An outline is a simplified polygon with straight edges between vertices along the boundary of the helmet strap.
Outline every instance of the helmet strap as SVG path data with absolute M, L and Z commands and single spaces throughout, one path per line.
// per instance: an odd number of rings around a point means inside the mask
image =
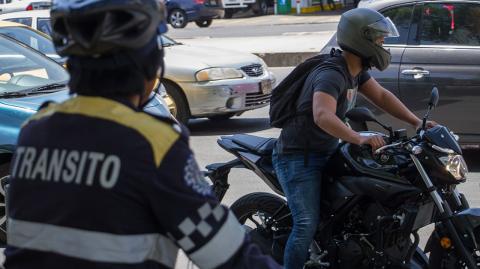
M 369 59 L 361 58 L 362 64 L 362 71 L 367 71 L 371 69 L 372 67 L 371 60 Z

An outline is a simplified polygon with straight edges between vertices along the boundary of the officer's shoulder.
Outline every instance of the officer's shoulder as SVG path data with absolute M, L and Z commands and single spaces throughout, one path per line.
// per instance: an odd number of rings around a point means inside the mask
M 59 103 L 52 101 L 44 101 L 39 107 L 36 113 L 34 114 L 29 118 L 22 124 L 22 128 L 26 127 L 27 125 L 33 121 L 49 116 L 55 112 L 59 104 Z
M 167 126 L 170 130 L 182 135 L 186 135 L 185 130 L 180 123 L 179 123 L 173 118 L 164 116 L 156 115 L 146 112 L 142 112 L 144 113 L 152 118 L 152 120 L 157 123 L 153 123 L 155 124 L 159 124 L 165 126 Z

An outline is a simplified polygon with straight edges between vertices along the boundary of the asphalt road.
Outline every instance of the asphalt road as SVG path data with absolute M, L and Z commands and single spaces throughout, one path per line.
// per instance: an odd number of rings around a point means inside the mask
M 307 34 L 329 31 L 335 31 L 337 26 L 336 22 L 300 24 L 270 25 L 258 25 L 254 27 L 250 25 L 225 25 L 215 26 L 215 20 L 209 28 L 198 28 L 194 23 L 190 23 L 186 28 L 180 29 L 176 29 L 170 28 L 167 35 L 172 38 L 202 38 L 241 37 L 251 37 L 272 36 L 287 35 L 295 33 L 296 34 L 302 33 Z

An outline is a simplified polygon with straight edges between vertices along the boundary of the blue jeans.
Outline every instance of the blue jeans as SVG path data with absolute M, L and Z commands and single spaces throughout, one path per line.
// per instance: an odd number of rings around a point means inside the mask
M 293 228 L 286 245 L 284 256 L 284 263 L 285 269 L 302 269 L 308 257 L 308 249 L 314 237 L 319 222 L 320 212 L 320 202 L 321 180 L 322 172 L 331 154 L 309 153 L 307 166 L 304 165 L 304 154 L 278 154 L 275 148 L 272 157 L 273 165 L 278 179 L 286 196 L 293 220 Z

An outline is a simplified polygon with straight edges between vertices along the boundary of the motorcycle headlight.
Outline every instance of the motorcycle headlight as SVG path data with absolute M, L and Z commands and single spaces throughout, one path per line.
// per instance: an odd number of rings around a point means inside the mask
M 209 68 L 200 71 L 196 73 L 196 77 L 197 81 L 209 81 L 218 80 L 231 79 L 242 78 L 243 76 L 242 72 L 233 68 Z
M 449 156 L 444 156 L 439 158 L 440 160 L 444 165 L 446 170 L 457 180 L 461 180 L 466 179 L 466 177 L 468 173 L 468 168 L 464 159 L 462 155 L 447 155 Z

